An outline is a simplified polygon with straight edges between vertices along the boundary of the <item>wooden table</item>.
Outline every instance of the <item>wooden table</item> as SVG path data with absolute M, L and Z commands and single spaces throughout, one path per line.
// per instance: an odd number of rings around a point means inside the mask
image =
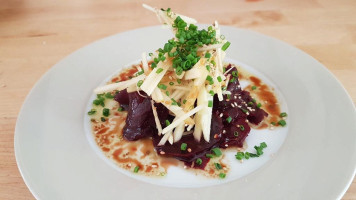
M 14 131 L 17 115 L 26 96 L 34 85 L 48 69 L 67 55 L 81 47 L 101 38 L 120 32 L 145 26 L 158 25 L 156 17 L 141 7 L 141 1 L 136 0 L 76 1 L 48 1 L 40 0 L 36 1 L 14 0 L 10 1 L 0 0 L 0 130 L 0 199 L 34 199 L 24 183 L 16 165 L 13 146 Z M 339 79 L 353 99 L 354 104 L 356 100 L 356 1 L 351 0 L 238 0 L 218 1 L 214 0 L 194 1 L 190 0 L 169 2 L 164 0 L 146 2 L 151 5 L 165 8 L 170 7 L 178 12 L 195 18 L 201 23 L 210 23 L 217 19 L 220 24 L 250 29 L 282 40 L 303 50 L 321 62 Z M 356 199 L 356 184 L 355 180 L 342 199 Z

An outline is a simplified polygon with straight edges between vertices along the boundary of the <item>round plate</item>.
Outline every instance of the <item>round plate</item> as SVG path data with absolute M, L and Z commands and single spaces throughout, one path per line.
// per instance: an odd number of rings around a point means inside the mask
M 18 166 L 25 182 L 35 197 L 39 199 L 122 199 L 126 198 L 155 199 L 219 199 L 228 198 L 255 199 L 340 199 L 354 178 L 356 161 L 356 114 L 354 105 L 345 90 L 330 72 L 312 57 L 293 47 L 275 39 L 251 31 L 229 27 L 222 27 L 221 31 L 232 44 L 228 50 L 228 57 L 250 66 L 273 82 L 282 94 L 288 106 L 288 134 L 282 146 L 272 159 L 260 168 L 247 176 L 225 183 L 213 186 L 196 188 L 180 188 L 160 186 L 140 181 L 125 175 L 103 161 L 93 149 L 86 138 L 83 120 L 87 110 L 86 106 L 94 88 L 119 68 L 138 59 L 142 52 L 151 52 L 160 47 L 172 36 L 169 31 L 156 26 L 126 32 L 100 40 L 71 54 L 51 68 L 38 82 L 27 97 L 17 120 L 15 135 L 15 152 Z

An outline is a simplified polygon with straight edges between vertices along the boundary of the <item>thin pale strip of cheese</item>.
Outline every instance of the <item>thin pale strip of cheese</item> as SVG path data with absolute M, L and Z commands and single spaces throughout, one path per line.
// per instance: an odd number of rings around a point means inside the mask
M 181 107 L 177 106 L 170 105 L 166 103 L 162 102 L 162 104 L 176 116 L 178 117 L 183 116 L 186 114 Z M 183 121 L 187 124 L 194 124 L 194 120 L 190 118 L 188 118 Z
M 146 94 L 150 96 L 167 71 L 169 67 L 169 64 L 171 64 L 171 62 L 159 62 L 156 68 L 154 68 L 151 72 L 146 78 L 141 86 L 141 88 Z M 156 73 L 159 68 L 160 70 L 160 68 L 164 70 L 159 73 Z
M 190 111 L 186 113 L 182 116 L 180 116 L 177 120 L 173 121 L 170 125 L 164 128 L 162 132 L 164 134 L 171 130 L 172 130 L 182 122 L 186 119 L 193 115 L 197 112 L 203 108 L 203 106 L 198 106 L 196 107 Z
M 137 84 L 138 81 L 145 79 L 146 76 L 145 75 L 142 75 L 138 76 L 129 80 L 116 83 L 110 84 L 96 88 L 93 92 L 97 94 L 109 92 L 116 90 L 120 91 L 123 90 L 132 85 Z
M 145 52 L 143 52 L 142 55 L 142 64 L 144 72 L 147 73 L 149 68 L 147 60 L 147 56 Z
M 201 120 L 200 118 L 202 117 L 199 115 L 199 111 L 195 116 L 194 118 L 195 122 L 195 127 L 193 133 L 193 137 L 194 135 L 195 140 L 199 142 L 201 138 L 202 133 L 201 122 L 200 124 Z
M 185 123 L 183 122 L 181 122 L 174 130 L 173 134 L 174 142 L 177 142 L 182 138 L 185 127 Z
M 158 117 L 157 111 L 155 105 L 154 107 L 154 103 L 151 99 L 151 103 L 153 114 L 155 119 L 156 127 L 158 131 L 158 135 L 161 135 L 162 133 L 162 127 L 160 121 Z
M 158 145 L 159 146 L 161 146 L 165 144 L 170 136 L 172 135 L 172 130 L 168 132 L 166 132 L 168 133 L 164 135 L 161 139 Z

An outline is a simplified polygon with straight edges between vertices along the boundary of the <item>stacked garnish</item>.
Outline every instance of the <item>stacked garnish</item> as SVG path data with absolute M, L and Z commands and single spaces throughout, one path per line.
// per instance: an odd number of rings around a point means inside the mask
M 172 31 L 175 37 L 169 40 L 163 47 L 152 53 L 147 57 L 146 53 L 142 53 L 142 67 L 139 67 L 138 71 L 133 78 L 128 80 L 103 86 L 95 89 L 95 93 L 99 94 L 116 91 L 138 92 L 142 96 L 148 96 L 151 100 L 151 105 L 159 137 L 163 135 L 159 141 L 159 145 L 164 145 L 167 141 L 171 144 L 178 142 L 182 138 L 183 133 L 192 132 L 196 141 L 201 141 L 202 135 L 206 142 L 210 142 L 213 100 L 215 94 L 219 101 L 223 101 L 225 96 L 231 94 L 227 89 L 230 79 L 235 78 L 223 67 L 223 60 L 225 56 L 225 50 L 229 47 L 230 43 L 220 34 L 220 30 L 217 22 L 205 29 L 199 30 L 195 24 L 196 20 L 173 12 L 169 9 L 158 9 L 143 5 L 147 9 L 152 11 L 157 15 L 159 20 Z M 173 120 L 165 122 L 164 129 L 158 116 L 155 105 L 160 104 L 170 111 L 170 115 L 174 116 Z

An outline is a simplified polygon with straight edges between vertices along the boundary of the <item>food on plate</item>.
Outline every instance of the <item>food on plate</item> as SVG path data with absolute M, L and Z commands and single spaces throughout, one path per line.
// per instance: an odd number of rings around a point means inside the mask
M 224 178 L 230 169 L 224 157 L 223 149 L 232 148 L 237 149 L 236 160 L 241 160 L 261 156 L 267 145 L 264 141 L 255 147 L 256 152 L 243 152 L 246 146 L 245 140 L 252 128 L 260 129 L 286 125 L 285 118 L 288 114 L 280 112 L 278 101 L 271 88 L 265 84 L 258 78 L 235 65 L 230 63 L 224 63 L 226 52 L 230 44 L 221 33 L 217 22 L 205 29 L 200 29 L 195 25 L 196 20 L 173 12 L 169 9 L 158 9 L 145 5 L 143 6 L 156 14 L 160 22 L 174 33 L 174 37 L 166 42 L 164 46 L 156 51 L 148 54 L 143 53 L 141 63 L 131 66 L 112 78 L 106 85 L 98 87 L 94 91 L 97 95 L 92 108 L 88 113 L 91 118 L 91 123 L 95 140 L 106 156 L 114 160 L 121 167 L 139 173 L 150 175 L 165 175 L 168 167 L 174 165 L 194 170 L 207 176 Z M 247 83 L 245 87 L 241 86 L 240 81 Z

